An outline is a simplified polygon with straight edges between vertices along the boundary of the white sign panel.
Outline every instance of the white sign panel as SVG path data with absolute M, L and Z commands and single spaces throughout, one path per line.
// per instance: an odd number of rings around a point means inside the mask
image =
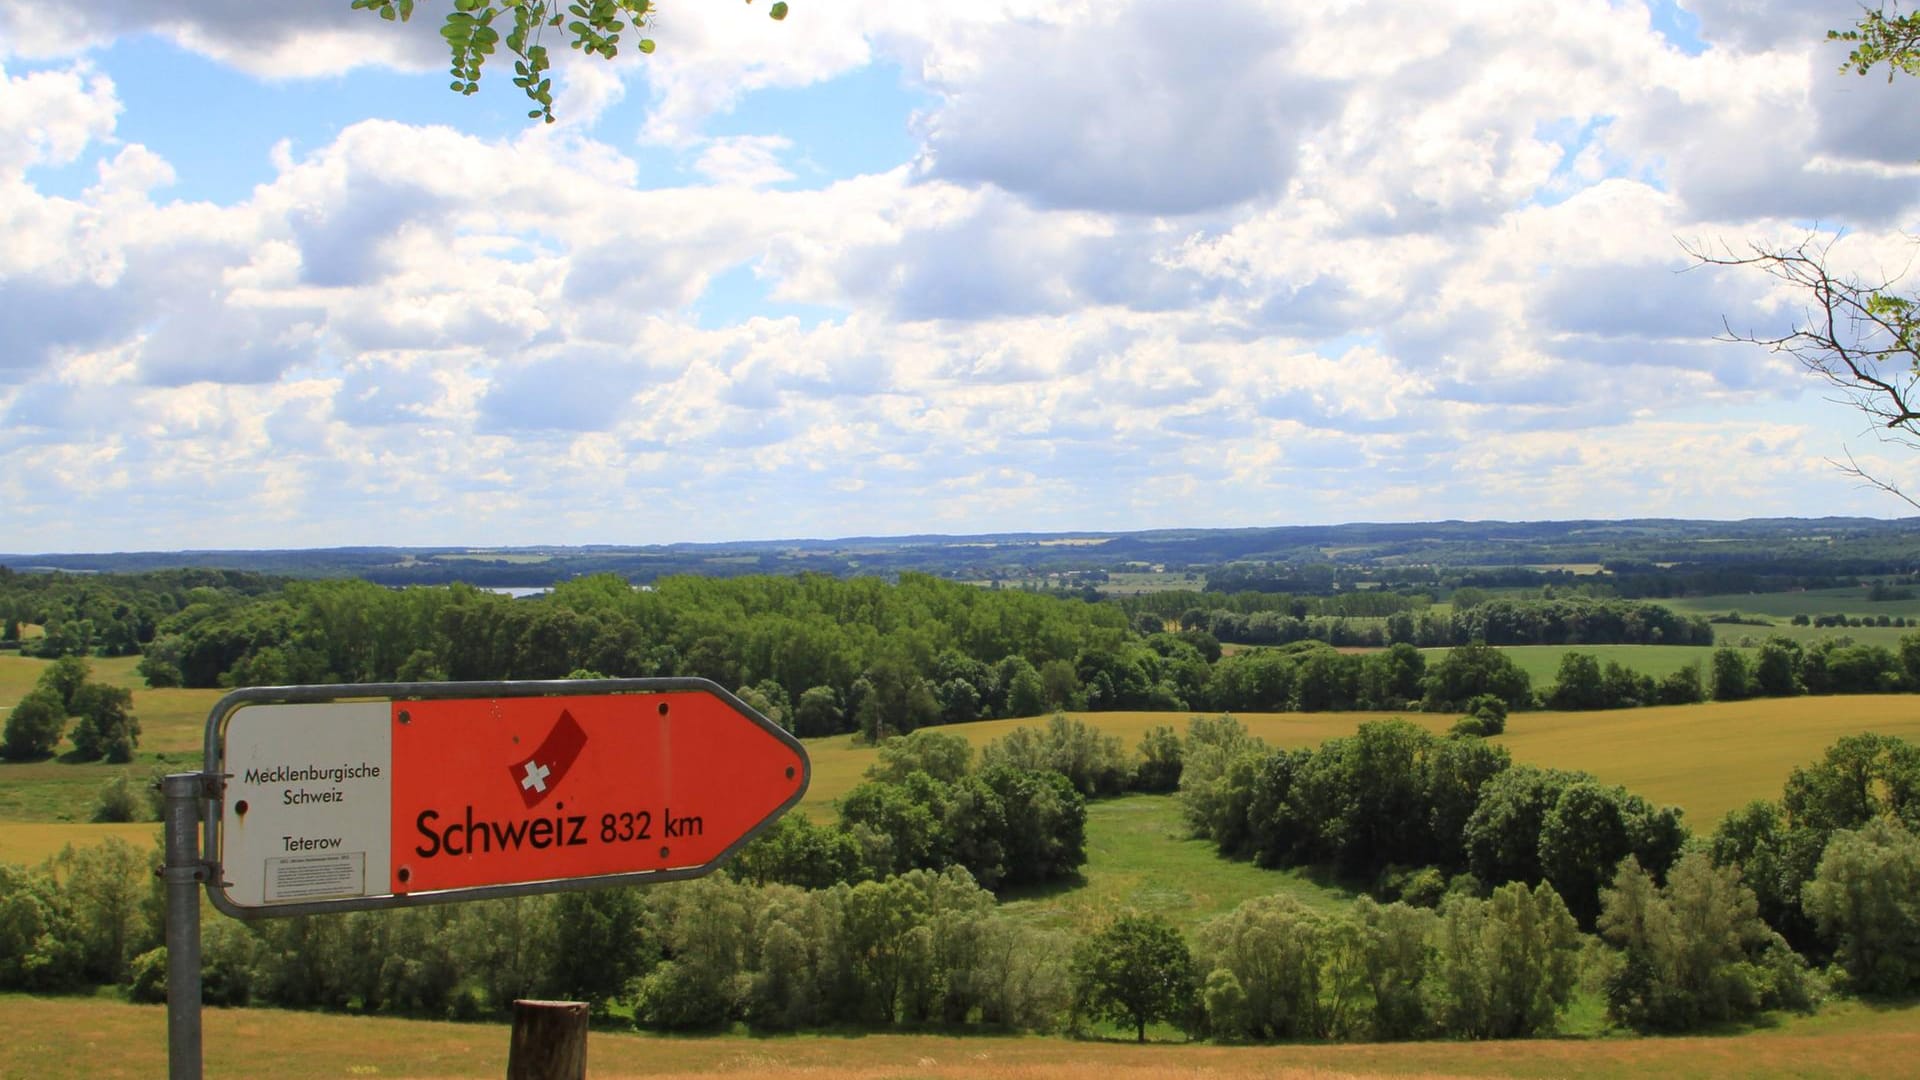
M 227 880 L 223 890 L 234 904 L 246 907 L 379 895 L 387 892 L 392 838 L 391 805 L 392 712 L 389 701 L 245 705 L 231 715 L 225 733 L 226 785 L 218 857 Z

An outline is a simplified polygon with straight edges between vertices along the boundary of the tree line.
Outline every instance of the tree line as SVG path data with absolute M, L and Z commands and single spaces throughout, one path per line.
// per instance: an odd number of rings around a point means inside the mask
M 1311 909 L 1283 896 L 1256 897 L 1185 935 L 1159 915 L 1127 912 L 1068 933 L 1009 920 L 954 848 L 917 866 L 875 860 L 843 880 L 790 881 L 808 841 L 838 830 L 862 850 L 891 850 L 850 795 L 837 826 L 795 825 L 757 840 L 720 874 L 690 883 L 249 923 L 215 919 L 204 931 L 204 992 L 210 1004 L 265 1004 L 460 1018 L 501 1015 L 515 997 L 572 997 L 651 1029 L 960 1026 L 1052 1031 L 1107 1019 L 1142 1037 L 1153 1022 L 1217 1040 L 1520 1037 L 1553 1029 L 1581 983 L 1599 986 L 1615 1022 L 1642 1030 L 1679 1030 L 1816 1004 L 1832 983 L 1846 991 L 1900 996 L 1920 988 L 1920 920 L 1910 904 L 1920 863 L 1920 747 L 1885 735 L 1846 738 L 1790 778 L 1781 799 L 1731 815 L 1709 842 L 1689 844 L 1675 814 L 1582 776 L 1511 765 L 1503 751 L 1472 737 L 1436 738 L 1402 723 L 1378 723 L 1309 752 L 1265 749 L 1230 718 L 1197 719 L 1184 739 L 1153 731 L 1135 756 L 1115 756 L 1108 736 L 1062 728 L 985 754 L 976 771 L 955 736 L 930 732 L 891 743 L 867 783 L 914 788 L 937 774 L 959 779 L 1040 756 L 1068 765 L 1049 785 L 1109 791 L 1177 773 L 1183 811 L 1196 830 L 1270 865 L 1317 860 L 1350 876 L 1376 872 L 1374 892 L 1341 909 Z M 0 866 L 0 988 L 47 991 L 118 982 L 143 1001 L 165 993 L 154 855 L 113 841 L 60 854 L 40 867 Z
M 130 656 L 139 654 L 152 639 L 161 620 L 196 602 L 213 602 L 260 595 L 279 587 L 281 580 L 255 574 L 211 569 L 178 569 L 131 574 L 27 574 L 0 565 L 0 647 L 19 648 L 24 655 L 55 659 L 72 655 Z M 30 625 L 42 628 L 39 635 L 28 639 L 23 629 Z

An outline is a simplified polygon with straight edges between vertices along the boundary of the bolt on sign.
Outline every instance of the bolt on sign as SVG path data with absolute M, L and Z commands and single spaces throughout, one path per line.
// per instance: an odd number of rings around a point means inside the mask
M 206 826 L 206 851 L 221 873 L 210 894 L 219 909 L 242 918 L 393 906 L 697 876 L 711 870 L 802 798 L 811 777 L 807 754 L 792 736 L 714 683 L 698 679 L 616 680 L 266 688 L 235 691 L 216 705 L 207 725 L 207 772 L 224 778 L 222 795 Z

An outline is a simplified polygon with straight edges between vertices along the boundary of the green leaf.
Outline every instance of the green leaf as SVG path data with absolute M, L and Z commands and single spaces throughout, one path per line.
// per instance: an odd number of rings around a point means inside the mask
M 651 39 L 642 39 L 638 44 L 637 48 L 643 54 L 652 54 L 655 50 L 655 42 Z
M 782 0 L 773 4 L 769 12 L 770 17 L 777 21 L 784 20 L 788 13 L 788 4 Z

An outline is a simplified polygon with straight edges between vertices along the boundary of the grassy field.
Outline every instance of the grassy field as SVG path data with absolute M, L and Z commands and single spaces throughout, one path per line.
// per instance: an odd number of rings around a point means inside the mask
M 1693 664 L 1700 664 L 1704 673 L 1711 661 L 1712 648 L 1703 646 L 1647 645 L 1597 645 L 1575 646 L 1542 645 L 1538 646 L 1504 646 L 1499 649 L 1529 674 L 1536 691 L 1554 682 L 1563 656 L 1570 652 L 1594 655 L 1601 663 L 1616 662 L 1631 670 L 1658 678 Z M 1439 662 L 1451 650 L 1446 648 L 1422 649 L 1430 665 Z
M 1731 594 L 1660 600 L 1661 604 L 1684 614 L 1712 615 L 1737 611 L 1746 615 L 1766 615 L 1785 622 L 1795 615 L 1845 614 L 1851 616 L 1906 616 L 1911 620 L 1920 616 L 1920 595 L 1914 599 L 1876 602 L 1867 600 L 1865 587 L 1851 587 L 1787 592 Z
M 1756 647 L 1769 636 L 1782 636 L 1806 645 L 1824 639 L 1844 639 L 1859 644 L 1877 645 L 1896 651 L 1902 638 L 1911 634 L 1920 633 L 1920 629 L 1889 627 L 1826 627 L 1796 626 L 1782 620 L 1769 627 L 1734 624 L 1718 624 L 1714 626 L 1716 645 L 1749 646 Z
M 66 842 L 57 832 L 33 831 L 22 837 L 20 823 L 55 825 L 88 822 L 99 790 L 113 777 L 124 773 L 135 784 L 145 784 L 153 771 L 197 770 L 200 766 L 206 718 L 221 690 L 146 689 L 135 669 L 139 658 L 92 659 L 94 679 L 134 690 L 134 712 L 142 727 L 139 752 L 132 764 L 74 763 L 57 759 L 26 763 L 0 762 L 0 820 L 9 836 L 0 842 L 0 858 L 15 860 L 48 844 L 55 851 Z M 0 655 L 0 702 L 7 708 L 31 688 L 49 661 Z M 86 842 L 92 834 L 74 833 L 75 842 Z
M 1786 1017 L 1774 1028 L 1717 1036 L 1327 1045 L 1233 1046 L 1126 1043 L 1033 1036 L 878 1034 L 686 1037 L 595 1031 L 590 1037 L 588 1055 L 595 1078 L 745 1076 L 818 1080 L 1201 1080 L 1399 1076 L 1567 1077 L 1571 1078 L 1744 1076 L 1773 1077 L 1910 1075 L 1920 1052 L 1920 1006 L 1872 1007 L 1843 1001 L 1812 1017 Z M 459 1024 L 259 1009 L 204 1011 L 204 1056 L 208 1078 L 272 1075 L 281 1080 L 331 1080 L 338 1077 L 457 1078 L 499 1076 L 506 1061 L 510 1032 L 505 1024 Z M 0 994 L 11 1037 L 0 1042 L 0 1079 L 143 1078 L 164 1075 L 166 1065 L 165 1009 L 98 998 L 42 998 Z
M 1188 837 L 1174 797 L 1163 795 L 1132 795 L 1088 804 L 1087 861 L 1080 882 L 1006 897 L 1002 906 L 1017 917 L 1036 925 L 1057 928 L 1086 928 L 1127 909 L 1156 913 L 1189 930 L 1253 897 L 1283 892 L 1312 907 L 1334 909 L 1353 897 L 1352 891 L 1297 870 L 1273 871 L 1219 857 L 1209 842 Z

